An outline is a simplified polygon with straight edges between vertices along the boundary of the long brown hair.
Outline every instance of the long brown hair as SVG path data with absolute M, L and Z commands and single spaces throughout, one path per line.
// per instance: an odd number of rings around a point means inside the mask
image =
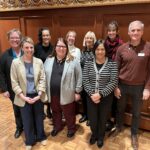
M 52 57 L 56 57 L 57 56 L 56 51 L 57 50 L 55 50 L 58 42 L 60 41 L 64 43 L 66 47 L 67 51 L 66 52 L 66 61 L 70 61 L 74 59 L 74 58 L 70 53 L 68 47 L 68 45 L 65 39 L 61 37 L 59 38 L 58 38 L 54 46 L 53 50 L 52 55 L 49 56 Z

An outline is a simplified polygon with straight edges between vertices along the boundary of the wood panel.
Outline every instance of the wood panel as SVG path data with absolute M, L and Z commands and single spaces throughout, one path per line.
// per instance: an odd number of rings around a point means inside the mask
M 7 37 L 7 32 L 13 28 L 17 28 L 20 29 L 20 22 L 18 16 L 16 19 L 16 17 L 14 18 L 6 18 L 0 19 L 0 48 L 1 52 L 5 51 L 9 46 L 8 40 Z

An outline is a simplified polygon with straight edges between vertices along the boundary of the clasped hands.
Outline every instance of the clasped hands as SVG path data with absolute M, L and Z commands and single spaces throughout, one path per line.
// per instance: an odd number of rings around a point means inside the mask
M 93 102 L 97 104 L 98 103 L 100 102 L 101 96 L 99 93 L 93 93 L 95 94 L 91 94 L 90 98 L 91 98 Z

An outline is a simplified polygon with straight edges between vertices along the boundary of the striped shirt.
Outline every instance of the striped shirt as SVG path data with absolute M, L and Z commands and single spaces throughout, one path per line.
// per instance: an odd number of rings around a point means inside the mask
M 107 58 L 101 69 L 98 72 L 96 65 L 95 60 L 91 61 L 87 61 L 85 64 L 83 71 L 83 85 L 85 90 L 89 95 L 93 94 L 97 92 L 99 92 L 102 97 L 108 96 L 109 94 L 113 92 L 118 83 L 118 72 L 117 63 L 112 61 Z

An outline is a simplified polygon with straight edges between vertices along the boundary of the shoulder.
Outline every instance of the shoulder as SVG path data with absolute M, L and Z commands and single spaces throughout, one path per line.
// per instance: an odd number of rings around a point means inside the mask
M 38 58 L 34 57 L 33 58 L 33 59 L 36 63 L 43 64 L 42 60 Z
M 118 52 L 124 50 L 126 50 L 129 46 L 129 42 L 125 42 L 127 43 L 124 43 L 118 47 Z

